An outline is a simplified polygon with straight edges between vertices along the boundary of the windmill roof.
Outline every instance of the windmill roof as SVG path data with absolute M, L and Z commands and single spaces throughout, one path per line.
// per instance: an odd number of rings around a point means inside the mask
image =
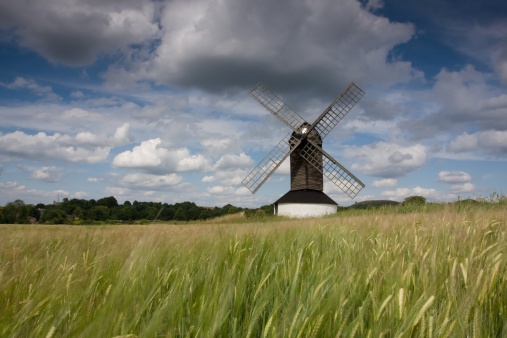
M 320 204 L 328 204 L 339 205 L 322 191 L 307 189 L 303 190 L 292 190 L 288 192 L 276 201 L 275 204 L 284 203 L 297 203 Z

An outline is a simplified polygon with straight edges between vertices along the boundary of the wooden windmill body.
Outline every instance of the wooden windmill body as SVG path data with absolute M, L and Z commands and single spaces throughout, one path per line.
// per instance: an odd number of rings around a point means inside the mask
M 336 212 L 338 204 L 323 192 L 323 177 L 325 176 L 353 199 L 365 185 L 322 149 L 323 139 L 352 108 L 365 93 L 353 83 L 330 104 L 313 124 L 307 123 L 303 118 L 293 111 L 280 99 L 261 84 L 256 85 L 249 94 L 273 114 L 292 129 L 278 144 L 245 178 L 242 182 L 253 194 L 261 187 L 288 156 L 290 156 L 291 189 L 274 203 L 274 214 L 295 217 L 308 217 L 319 216 Z

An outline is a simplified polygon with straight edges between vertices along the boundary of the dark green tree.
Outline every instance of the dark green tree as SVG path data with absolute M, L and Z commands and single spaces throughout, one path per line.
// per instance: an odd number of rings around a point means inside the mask
M 83 219 L 85 215 L 85 211 L 80 206 L 76 206 L 78 207 L 74 208 L 73 213 L 74 217 L 78 218 L 79 219 Z
M 117 220 L 128 221 L 136 220 L 137 219 L 136 210 L 134 207 L 127 205 L 124 204 L 123 206 L 120 206 L 114 209 L 112 213 L 112 218 Z
M 88 216 L 91 220 L 98 221 L 105 221 L 109 219 L 110 211 L 108 207 L 102 205 L 98 205 L 91 208 Z
M 23 200 L 18 199 L 12 202 L 8 202 L 4 207 L 2 211 L 3 219 L 3 223 L 14 224 L 24 224 L 28 223 L 28 218 L 31 207 L 30 205 L 26 205 Z
M 401 203 L 404 205 L 424 205 L 426 202 L 426 198 L 422 196 L 411 196 L 406 198 L 405 198 L 403 202 Z
M 67 213 L 62 209 L 53 207 L 45 211 L 42 217 L 41 218 L 41 222 L 55 224 L 64 224 L 67 222 L 68 216 L 67 218 Z
M 99 206 L 105 206 L 109 208 L 112 208 L 118 206 L 118 203 L 114 196 L 111 196 L 103 198 L 97 200 L 96 205 Z

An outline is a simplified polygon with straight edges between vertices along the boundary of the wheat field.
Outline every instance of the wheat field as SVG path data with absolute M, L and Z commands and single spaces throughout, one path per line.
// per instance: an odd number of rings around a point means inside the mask
M 303 220 L 273 219 L 251 222 L 239 216 L 193 224 L 169 224 L 96 226 L 0 225 L 0 337 L 349 337 L 507 337 L 507 297 L 507 208 L 473 208 L 465 210 L 448 207 L 432 211 L 420 211 L 403 214 L 383 211 L 345 212 L 329 217 Z

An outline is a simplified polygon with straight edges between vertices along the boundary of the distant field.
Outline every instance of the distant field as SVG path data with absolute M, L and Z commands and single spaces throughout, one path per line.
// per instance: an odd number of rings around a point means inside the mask
M 269 218 L 251 223 L 237 215 L 207 223 L 97 226 L 0 225 L 0 337 L 346 337 L 507 337 L 507 208 L 473 208 L 462 209 L 447 207 L 431 212 L 423 211 L 401 214 L 384 210 L 347 212 L 330 217 L 306 220 L 274 220 Z

